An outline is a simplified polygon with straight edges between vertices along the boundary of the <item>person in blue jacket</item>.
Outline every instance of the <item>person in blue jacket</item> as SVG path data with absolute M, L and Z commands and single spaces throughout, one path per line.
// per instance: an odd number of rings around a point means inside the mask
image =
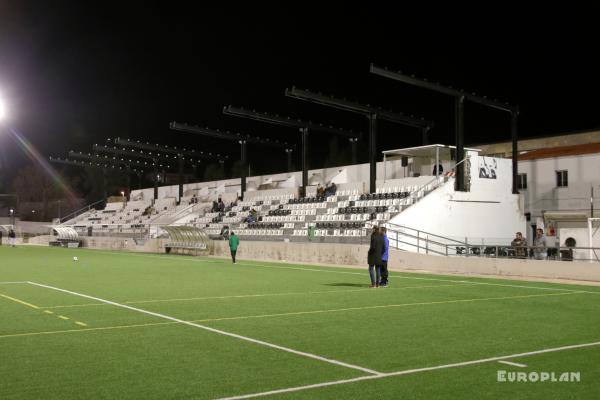
M 387 236 L 386 231 L 387 231 L 385 227 L 380 227 L 380 234 L 383 238 L 384 243 L 383 252 L 381 259 L 382 260 L 381 271 L 381 280 L 380 287 L 384 287 L 384 288 L 388 286 L 388 270 L 389 248 L 389 240 Z

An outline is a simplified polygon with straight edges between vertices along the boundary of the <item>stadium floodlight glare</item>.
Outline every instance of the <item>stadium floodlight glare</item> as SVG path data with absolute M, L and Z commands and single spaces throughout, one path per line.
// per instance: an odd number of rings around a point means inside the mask
M 2 120 L 5 116 L 5 109 L 4 102 L 1 96 L 0 97 L 0 120 Z

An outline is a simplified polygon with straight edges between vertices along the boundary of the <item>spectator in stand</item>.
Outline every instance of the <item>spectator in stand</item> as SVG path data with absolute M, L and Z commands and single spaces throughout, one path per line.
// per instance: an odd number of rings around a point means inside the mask
M 0 246 L 2 245 L 2 241 L 3 233 L 2 229 L 0 229 Z
M 218 210 L 218 203 L 215 201 L 213 201 L 212 212 L 217 212 Z
M 325 191 L 321 184 L 319 182 L 317 189 L 317 197 L 324 197 L 325 195 Z
M 515 239 L 511 242 L 511 246 L 512 246 L 515 252 L 515 257 L 520 258 L 525 258 L 526 256 L 527 243 L 525 238 L 523 237 L 521 232 L 517 232 L 516 235 Z
M 225 206 L 221 198 L 218 198 L 218 210 L 219 212 L 223 212 L 225 207 Z
M 335 195 L 337 188 L 335 184 L 336 183 L 331 183 L 325 190 L 325 197 L 327 197 Z
M 221 230 L 220 235 L 223 239 L 224 240 L 228 240 L 229 232 L 229 227 L 226 225 L 224 225 Z
M 533 243 L 534 248 L 533 250 L 535 260 L 542 260 L 546 259 L 547 255 L 547 241 L 542 228 L 537 228 L 536 231 L 536 236 Z

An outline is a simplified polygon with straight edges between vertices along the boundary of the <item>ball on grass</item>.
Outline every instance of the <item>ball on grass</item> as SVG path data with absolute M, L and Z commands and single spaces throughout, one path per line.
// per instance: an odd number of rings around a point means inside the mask
M 74 256 L 73 259 L 73 261 L 78 261 L 78 257 Z

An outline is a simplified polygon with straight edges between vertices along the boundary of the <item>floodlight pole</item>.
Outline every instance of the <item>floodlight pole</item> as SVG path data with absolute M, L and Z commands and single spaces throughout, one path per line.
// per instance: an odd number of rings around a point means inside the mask
M 302 180 L 301 197 L 306 197 L 306 187 L 308 183 L 308 166 L 307 162 L 308 142 L 308 137 L 309 129 L 305 127 L 299 129 L 301 136 L 302 156 L 301 154 L 302 160 Z
M 287 158 L 287 170 L 288 172 L 292 172 L 292 163 L 293 149 L 289 148 L 286 148 L 285 150 Z
M 512 190 L 513 194 L 518 194 L 517 184 L 518 176 L 518 121 L 519 107 L 516 105 L 512 105 L 495 100 L 488 99 L 487 97 L 444 86 L 398 72 L 391 71 L 386 68 L 380 68 L 371 63 L 370 68 L 371 73 L 418 87 L 434 91 L 455 97 L 456 152 L 457 163 L 461 162 L 464 158 L 464 101 L 466 100 L 487 106 L 496 109 L 511 113 L 512 164 L 512 174 L 513 186 Z M 460 191 L 464 191 L 464 165 L 458 164 L 456 168 L 456 173 L 455 190 Z
M 369 165 L 370 187 L 370 193 L 376 193 L 376 154 L 377 148 L 376 144 L 377 128 L 377 114 L 373 113 L 368 115 L 369 127 Z
M 239 140 L 241 155 L 240 159 L 241 159 L 241 192 L 242 200 L 246 190 L 247 182 L 248 167 L 247 156 L 247 140 Z
M 464 104 L 465 96 L 457 96 L 455 99 L 455 125 L 456 161 L 456 182 L 455 187 L 457 191 L 465 191 L 465 186 L 464 163 L 462 161 L 464 158 Z
M 512 150 L 512 194 L 519 194 L 518 186 L 517 181 L 518 183 L 518 118 L 519 112 L 518 108 L 511 112 L 511 128 Z
M 358 164 L 357 163 L 357 146 L 358 138 L 349 138 L 349 141 L 351 145 L 352 163 L 354 165 Z

